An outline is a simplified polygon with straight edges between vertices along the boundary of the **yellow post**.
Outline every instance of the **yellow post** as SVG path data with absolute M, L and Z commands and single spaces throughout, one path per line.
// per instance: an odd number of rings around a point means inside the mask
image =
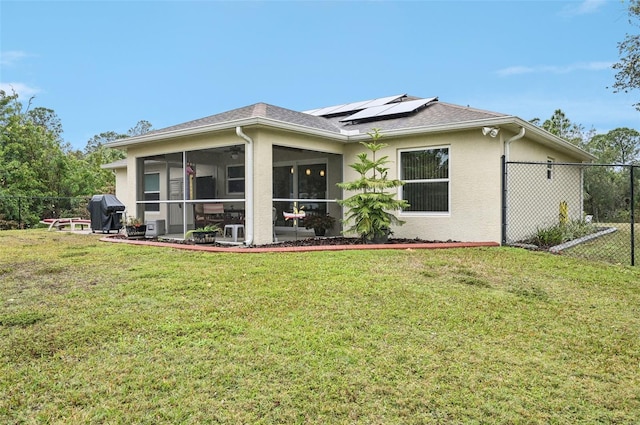
M 559 207 L 559 221 L 561 225 L 565 225 L 567 224 L 569 220 L 568 215 L 568 205 L 566 201 L 561 201 Z

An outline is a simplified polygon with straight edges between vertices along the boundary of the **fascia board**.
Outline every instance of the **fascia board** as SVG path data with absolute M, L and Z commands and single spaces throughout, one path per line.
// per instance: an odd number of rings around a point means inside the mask
M 379 132 L 385 135 L 385 137 L 396 137 L 419 134 L 430 133 L 435 133 L 450 132 L 464 130 L 473 129 L 485 126 L 495 126 L 513 124 L 516 117 L 502 117 L 498 118 L 494 118 L 461 122 L 459 122 L 448 124 L 415 127 L 388 131 L 382 130 Z M 367 133 L 363 133 L 363 135 L 355 136 L 352 138 L 359 140 L 368 137 Z
M 233 128 L 237 126 L 244 126 L 251 125 L 256 123 L 256 118 L 247 118 L 238 120 L 206 125 L 184 129 L 180 129 L 159 133 L 144 135 L 122 139 L 107 144 L 108 147 L 126 147 L 132 145 L 151 143 L 164 140 L 201 134 L 211 132 L 225 130 Z
M 535 137 L 533 138 L 540 142 L 557 148 L 573 154 L 577 156 L 582 157 L 584 161 L 593 161 L 597 159 L 597 157 L 575 145 L 541 128 L 535 125 L 516 117 L 516 125 L 524 127 L 531 137 L 531 132 Z
M 431 126 L 424 126 L 404 129 L 385 131 L 383 130 L 379 132 L 388 138 L 419 134 L 434 133 L 440 133 L 474 129 L 486 126 L 499 126 L 508 127 L 517 133 L 521 127 L 524 127 L 528 136 L 534 135 L 535 140 L 582 158 L 588 161 L 594 161 L 596 157 L 576 146 L 552 134 L 547 131 L 519 118 L 515 116 L 506 116 L 501 117 Z M 365 132 L 364 134 L 350 137 L 350 141 L 357 142 L 370 138 Z
M 113 163 L 102 164 L 99 168 L 106 169 L 112 169 L 127 168 L 127 161 L 125 158 L 124 160 L 120 160 L 112 162 Z
M 169 139 L 185 137 L 213 132 L 233 129 L 238 126 L 247 126 L 264 125 L 270 127 L 301 133 L 333 138 L 339 141 L 347 141 L 347 136 L 333 132 L 285 122 L 262 117 L 252 117 L 195 127 L 164 132 L 157 134 L 143 135 L 135 137 L 123 139 L 108 143 L 107 146 L 115 148 L 155 142 Z
M 157 134 L 137 136 L 108 143 L 107 147 L 125 147 L 133 145 L 150 143 L 168 139 L 184 137 L 232 129 L 238 126 L 249 126 L 262 125 L 273 128 L 322 137 L 345 143 L 363 141 L 371 138 L 366 132 L 355 135 L 341 134 L 329 131 L 262 117 L 247 118 L 185 129 L 180 129 Z M 596 157 L 574 145 L 534 125 L 515 116 L 500 117 L 430 126 L 424 126 L 394 130 L 381 130 L 381 134 L 388 138 L 392 138 L 418 134 L 451 132 L 479 128 L 485 126 L 508 126 L 515 131 L 519 131 L 519 127 L 524 127 L 529 135 L 537 141 L 571 153 L 588 161 L 594 161 Z

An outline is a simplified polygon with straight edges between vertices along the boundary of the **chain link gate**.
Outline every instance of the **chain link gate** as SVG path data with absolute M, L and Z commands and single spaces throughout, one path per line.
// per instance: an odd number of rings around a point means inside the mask
M 640 176 L 640 167 L 628 165 L 544 162 L 506 162 L 503 157 L 502 236 L 502 244 L 550 251 L 555 253 L 614 263 L 636 265 L 638 260 L 636 247 L 640 245 L 640 197 L 638 193 L 638 180 Z

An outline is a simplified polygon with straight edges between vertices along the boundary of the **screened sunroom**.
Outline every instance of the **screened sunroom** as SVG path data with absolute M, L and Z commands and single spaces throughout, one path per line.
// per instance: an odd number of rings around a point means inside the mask
M 342 209 L 335 201 L 342 195 L 336 184 L 342 180 L 342 155 L 274 145 L 272 149 L 272 163 L 254 157 L 253 170 L 249 169 L 246 152 L 247 144 L 237 144 L 210 148 L 146 156 L 137 158 L 136 210 L 134 215 L 144 218 L 145 222 L 162 223 L 164 237 L 180 239 L 190 230 L 214 224 L 223 229 L 218 238 L 219 242 L 244 243 L 248 233 L 246 220 L 254 219 L 247 210 L 248 204 L 257 217 L 269 216 L 269 233 L 273 235 L 273 240 L 284 240 L 313 235 L 313 229 L 306 229 L 303 217 L 293 220 L 289 219 L 287 213 L 300 211 L 307 215 L 332 215 L 338 224 Z M 247 179 L 252 175 L 256 175 L 256 169 L 263 169 L 258 178 L 254 178 L 252 191 L 259 194 L 247 201 L 249 183 Z M 271 192 L 270 203 L 263 202 L 265 189 Z M 337 224 L 328 234 L 339 234 L 342 228 Z M 266 180 L 263 176 L 270 176 L 270 184 Z M 256 221 L 264 224 L 264 219 Z

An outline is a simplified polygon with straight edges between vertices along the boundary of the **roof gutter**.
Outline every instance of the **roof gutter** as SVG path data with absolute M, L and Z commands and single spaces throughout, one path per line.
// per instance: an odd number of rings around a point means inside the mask
M 110 142 L 106 146 L 112 148 L 121 147 L 125 147 L 138 144 L 149 143 L 181 137 L 192 136 L 209 133 L 215 131 L 223 131 L 239 127 L 244 127 L 252 125 L 267 125 L 286 130 L 320 136 L 332 138 L 343 141 L 348 141 L 349 137 L 348 135 L 333 132 L 326 130 L 318 129 L 267 118 L 259 117 L 254 117 L 230 121 L 193 127 L 185 129 L 180 129 L 156 132 Z
M 244 127 L 256 125 L 264 125 L 294 132 L 300 132 L 325 138 L 344 143 L 356 142 L 370 139 L 368 134 L 354 131 L 344 131 L 340 133 L 305 126 L 262 117 L 252 117 L 184 129 L 180 129 L 158 133 L 147 134 L 130 138 L 121 139 L 107 144 L 108 147 L 121 147 L 125 148 L 131 145 L 150 143 L 182 137 L 199 135 L 215 131 L 222 131 L 240 127 Z M 595 157 L 572 144 L 515 116 L 505 116 L 499 117 L 462 122 L 389 130 L 382 131 L 385 137 L 398 137 L 418 134 L 446 132 L 464 130 L 471 130 L 485 126 L 511 126 L 527 129 L 530 137 L 536 135 L 536 137 L 554 141 L 561 149 L 583 157 L 587 160 L 594 160 Z
M 423 134 L 427 132 L 434 133 L 464 130 L 472 130 L 486 126 L 503 128 L 506 126 L 515 131 L 521 131 L 525 130 L 529 137 L 534 137 L 539 142 L 545 140 L 554 142 L 554 149 L 558 149 L 571 154 L 583 158 L 583 161 L 594 161 L 596 157 L 575 145 L 536 126 L 515 116 L 506 116 L 504 117 L 476 120 L 464 122 L 431 126 L 418 127 L 396 130 L 384 131 L 380 132 L 386 137 L 397 137 L 411 135 Z M 364 134 L 360 136 L 350 136 L 349 141 L 365 140 L 368 135 Z M 523 136 L 512 138 L 509 143 L 524 137 L 524 133 Z M 505 153 L 508 154 L 508 147 Z
M 237 136 L 245 140 L 247 144 L 245 156 L 245 166 L 246 172 L 245 185 L 245 216 L 246 232 L 244 244 L 249 247 L 253 242 L 254 224 L 253 201 L 254 193 L 253 174 L 253 168 L 254 164 L 253 157 L 253 140 L 243 132 L 242 126 L 236 126 L 236 132 Z

